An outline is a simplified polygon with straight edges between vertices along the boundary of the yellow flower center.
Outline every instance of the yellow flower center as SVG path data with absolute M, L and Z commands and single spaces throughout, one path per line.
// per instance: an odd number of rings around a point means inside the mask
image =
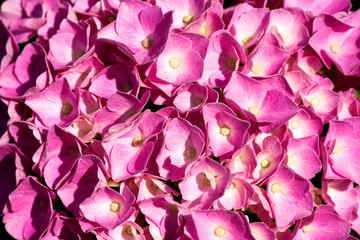
M 291 121 L 290 124 L 291 129 L 296 129 L 298 126 L 298 121 Z
M 256 75 L 259 75 L 261 72 L 261 67 L 259 65 L 255 64 L 254 64 L 251 70 L 252 73 Z
M 243 39 L 242 42 L 245 46 L 247 44 L 253 39 L 251 37 L 247 37 Z
M 113 212 L 118 212 L 120 209 L 120 204 L 116 202 L 112 202 L 110 206 L 110 210 Z
M 223 237 L 225 234 L 225 230 L 221 227 L 217 227 L 214 231 L 215 236 L 219 237 Z
M 265 168 L 269 166 L 269 161 L 266 159 L 265 159 L 261 161 L 260 166 L 263 168 Z
M 271 192 L 275 193 L 280 191 L 280 185 L 277 183 L 273 184 L 271 186 Z
M 308 225 L 303 227 L 302 228 L 302 232 L 306 233 L 310 231 L 311 228 L 310 225 Z
M 254 106 L 252 106 L 248 108 L 248 111 L 254 115 L 256 116 L 259 112 L 259 111 L 258 107 Z
M 206 27 L 205 26 L 201 26 L 201 28 L 199 30 L 198 34 L 202 35 L 206 35 L 207 31 L 206 32 Z
M 293 164 L 293 158 L 292 157 L 288 157 L 288 160 L 287 165 L 290 166 Z
M 319 99 L 315 97 L 311 99 L 310 102 L 313 107 L 314 105 L 314 107 L 318 105 L 320 101 L 319 100 Z
M 148 49 L 152 47 L 153 43 L 153 41 L 151 39 L 147 38 L 145 38 L 141 43 L 142 46 L 146 49 Z
M 338 54 L 340 52 L 341 48 L 339 44 L 332 44 L 331 43 L 330 48 L 331 53 L 336 54 Z
M 186 24 L 190 24 L 193 20 L 193 16 L 189 15 L 188 15 L 184 17 L 183 18 L 183 22 Z
M 336 154 L 342 149 L 337 145 L 336 144 L 333 150 L 332 154 Z
M 173 58 L 171 59 L 170 59 L 169 63 L 170 67 L 174 69 L 179 67 L 180 63 L 179 59 L 177 58 Z
M 228 127 L 224 126 L 225 127 L 221 127 L 220 130 L 220 134 L 224 136 L 228 136 L 230 133 L 230 129 Z

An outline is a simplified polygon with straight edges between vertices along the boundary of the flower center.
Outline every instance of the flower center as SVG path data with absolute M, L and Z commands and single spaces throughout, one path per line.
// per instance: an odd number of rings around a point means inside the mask
M 255 64 L 254 64 L 251 70 L 252 73 L 256 75 L 259 75 L 261 72 L 261 67 L 259 65 Z
M 247 37 L 243 39 L 242 42 L 245 46 L 247 44 L 253 39 L 251 37 Z
M 142 145 L 143 141 L 143 138 L 140 136 L 136 137 L 135 137 L 132 142 L 132 144 L 134 147 L 138 147 Z
M 229 70 L 235 70 L 236 66 L 236 59 L 231 58 L 227 60 L 226 64 Z
M 189 15 L 188 15 L 184 17 L 183 18 L 183 23 L 188 24 L 190 24 L 193 20 L 193 16 Z
M 118 212 L 120 209 L 120 204 L 116 202 L 112 202 L 110 206 L 110 210 L 113 212 Z
M 308 225 L 303 227 L 302 228 L 302 232 L 306 233 L 310 231 L 311 228 L 310 225 Z
M 170 59 L 169 63 L 170 67 L 174 69 L 179 67 L 180 63 L 179 59 L 177 58 L 173 58 L 171 59 Z
M 256 116 L 259 112 L 259 111 L 258 107 L 254 106 L 252 106 L 248 108 L 248 111 L 254 115 Z
M 280 185 L 277 183 L 273 184 L 271 186 L 271 192 L 275 193 L 280 191 Z
M 338 54 L 340 52 L 341 48 L 339 44 L 332 44 L 331 43 L 330 48 L 331 53 L 336 54 Z
M 201 26 L 201 28 L 199 30 L 198 34 L 202 35 L 206 35 L 207 31 L 206 32 L 206 27 L 205 26 Z
M 292 129 L 296 129 L 298 126 L 298 121 L 291 121 L 290 124 L 290 126 Z
M 337 145 L 336 144 L 333 150 L 332 154 L 336 154 L 342 149 Z
M 153 43 L 153 41 L 151 39 L 147 38 L 145 38 L 141 43 L 142 46 L 146 49 L 148 49 L 152 47 Z
M 290 166 L 293 164 L 293 158 L 292 157 L 288 157 L 288 160 L 287 165 Z
M 203 101 L 204 100 L 200 98 L 196 98 L 194 102 L 194 106 L 196 106 L 200 105 Z
M 187 157 L 192 159 L 193 158 L 196 156 L 196 150 L 193 148 L 189 148 L 186 152 Z
M 312 106 L 317 106 L 319 103 L 320 102 L 318 98 L 314 97 L 315 98 L 312 98 L 310 102 Z
M 68 115 L 73 111 L 73 106 L 71 104 L 67 103 L 65 104 L 63 104 L 61 110 L 63 114 Z
M 265 168 L 269 166 L 269 161 L 266 159 L 265 159 L 261 161 L 260 166 L 263 168 Z
M 217 227 L 214 231 L 215 236 L 219 237 L 223 237 L 225 234 L 225 230 L 221 227 Z
M 221 127 L 220 130 L 220 134 L 224 136 L 228 136 L 230 133 L 230 129 L 228 127 L 224 126 L 225 127 Z

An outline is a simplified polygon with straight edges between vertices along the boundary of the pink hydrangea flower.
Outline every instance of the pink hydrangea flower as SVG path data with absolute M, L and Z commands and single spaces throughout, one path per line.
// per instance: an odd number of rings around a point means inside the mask
M 322 166 L 321 162 L 319 158 L 320 153 L 319 146 L 319 140 L 318 136 L 314 135 L 308 137 L 297 139 L 289 139 L 287 147 L 287 166 L 294 170 L 299 175 L 306 179 L 311 179 L 321 170 Z
M 318 54 L 327 68 L 331 69 L 331 61 L 335 64 L 344 75 L 349 75 L 360 66 L 360 59 L 358 56 L 360 50 L 357 42 L 360 32 L 360 27 L 353 27 L 330 15 L 318 16 L 314 21 L 314 34 L 311 38 L 309 44 Z
M 145 216 L 146 220 L 150 225 L 150 234 L 155 235 L 152 231 L 152 225 L 155 225 L 159 229 L 160 237 L 164 239 L 174 240 L 183 235 L 183 231 L 182 227 L 184 223 L 184 221 L 180 211 L 181 206 L 179 204 L 168 197 L 158 197 L 149 199 L 140 202 L 139 207 L 141 211 Z
M 98 39 L 107 41 L 119 46 L 120 49 L 127 55 L 135 60 L 138 64 L 143 65 L 157 58 L 162 51 L 163 51 L 169 35 L 169 32 L 172 21 L 172 13 L 162 14 L 166 12 L 159 7 L 140 1 L 125 1 L 120 4 L 117 15 L 116 21 L 103 28 L 98 34 Z
M 241 212 L 237 213 L 220 209 L 214 210 L 193 211 L 191 215 L 191 220 L 187 222 L 186 227 L 187 233 L 189 237 L 196 240 L 217 239 L 221 238 L 226 239 L 232 240 L 239 239 L 248 240 L 252 240 L 256 239 L 251 235 L 250 227 L 245 217 Z M 205 224 L 208 227 L 204 227 Z
M 150 140 L 162 131 L 164 126 L 165 118 L 164 116 L 148 111 L 146 111 L 135 121 L 131 123 L 118 126 L 114 126 L 113 131 L 104 138 L 102 142 L 102 145 L 109 160 L 111 177 L 115 182 L 129 178 L 134 175 L 144 171 L 149 158 L 154 147 L 154 143 Z M 114 128 L 118 127 L 118 129 Z
M 89 42 L 90 34 L 90 27 L 88 23 L 82 22 L 81 24 L 77 24 L 69 20 L 66 20 L 61 22 L 60 28 L 55 35 L 54 35 L 49 39 L 49 43 L 50 51 L 49 49 L 48 59 L 56 70 L 62 69 L 68 67 L 74 66 L 82 62 L 91 54 Z
M 251 234 L 253 235 L 255 239 L 270 240 L 276 240 L 274 231 L 269 228 L 265 223 L 261 222 L 253 222 L 251 223 L 250 224 Z
M 297 114 L 288 121 L 289 125 L 289 131 L 291 134 L 293 138 L 299 138 L 308 137 L 314 135 L 320 135 L 322 131 L 323 127 L 323 122 L 319 116 L 315 114 L 312 110 L 304 106 L 299 106 L 299 110 L 298 114 Z
M 223 30 L 219 30 L 212 34 L 209 41 L 209 45 L 204 61 L 204 70 L 201 78 L 198 82 L 202 85 L 207 85 L 216 88 L 221 88 L 225 87 L 234 71 L 242 71 L 243 67 L 242 67 L 246 62 L 245 54 L 243 50 L 238 43 L 232 36 L 228 31 Z
M 208 38 L 216 31 L 224 28 L 224 23 L 222 19 L 223 15 L 223 8 L 221 3 L 214 1 L 216 2 L 212 2 L 212 6 L 203 12 L 203 13 L 200 18 L 196 20 L 191 22 L 186 28 L 185 31 L 188 32 L 197 33 L 204 36 L 208 37 Z
M 65 131 L 56 125 L 49 129 L 49 132 L 47 136 L 46 155 L 45 159 L 39 163 L 40 170 L 47 184 L 51 189 L 55 189 L 59 187 L 67 177 L 70 173 L 70 170 L 77 159 L 81 154 L 81 142 L 74 136 L 72 134 Z
M 211 148 L 212 151 L 215 156 L 219 156 L 242 147 L 248 139 L 247 131 L 249 128 L 250 124 L 246 121 L 239 119 L 235 114 L 229 107 L 224 104 L 220 103 L 207 103 L 203 108 L 203 113 L 205 126 L 207 131 L 208 141 L 207 145 Z
M 81 213 L 88 222 L 80 222 L 82 229 L 86 231 L 94 228 L 103 227 L 108 229 L 112 229 L 127 220 L 132 214 L 134 210 L 132 206 L 135 200 L 134 196 L 126 185 L 122 184 L 120 187 L 120 193 L 107 187 L 99 188 L 88 198 L 84 201 L 79 206 Z
M 61 200 L 64 205 L 73 213 L 76 218 L 80 218 L 79 206 L 86 198 L 90 197 L 97 188 L 108 186 L 106 181 L 107 175 L 105 168 L 102 161 L 97 157 L 93 155 L 85 155 L 77 160 L 72 167 L 72 171 L 73 173 L 69 176 L 67 181 L 56 191 Z
M 267 195 L 270 201 L 270 205 L 272 210 L 272 213 L 276 221 L 276 225 L 281 228 L 290 226 L 294 221 L 310 215 L 312 211 L 313 207 L 313 199 L 311 194 L 309 190 L 309 182 L 305 179 L 300 176 L 284 165 L 280 165 L 278 169 L 269 179 L 267 183 Z
M 296 52 L 307 45 L 309 40 L 309 32 L 308 28 L 309 24 L 309 21 L 304 11 L 298 8 L 289 8 L 287 9 L 276 9 L 270 12 L 269 24 L 268 25 L 267 32 L 270 32 L 275 35 L 284 49 L 291 54 Z
M 93 76 L 97 74 L 104 68 L 104 64 L 97 58 L 93 56 L 91 56 L 88 58 L 83 62 L 78 65 L 71 68 L 69 70 L 63 71 L 56 75 L 55 81 L 64 78 L 68 81 L 69 84 L 71 89 L 80 88 L 84 89 L 88 87 Z
M 170 33 L 168 41 L 164 50 L 158 58 L 150 68 L 148 77 L 151 83 L 163 91 L 167 96 L 173 96 L 176 90 L 182 85 L 199 80 L 201 78 L 203 70 L 203 58 L 197 49 L 197 45 L 195 41 L 198 37 L 191 35 L 181 35 L 177 33 Z M 205 38 L 203 41 L 207 41 Z
M 0 76 L 1 80 L 0 85 L 0 96 L 7 98 L 14 99 L 23 99 L 30 96 L 34 95 L 39 92 L 43 89 L 52 81 L 52 77 L 49 73 L 45 50 L 42 46 L 36 43 L 32 43 L 25 46 L 22 52 L 17 58 L 15 62 L 9 65 L 2 71 L 0 71 Z
M 176 181 L 184 177 L 186 167 L 200 159 L 205 145 L 205 138 L 204 134 L 201 130 L 184 119 L 180 118 L 174 118 L 167 124 L 167 128 L 164 132 L 164 137 L 163 144 L 160 149 L 156 159 L 158 166 L 160 176 Z
M 38 121 L 42 124 L 47 128 L 49 128 L 55 124 L 61 126 L 65 126 L 69 124 L 78 117 L 78 96 L 72 92 L 67 81 L 65 80 L 60 80 L 53 83 L 43 91 L 33 96 L 26 99 L 25 104 L 31 108 L 34 112 Z M 44 101 L 46 103 L 46 107 L 43 106 Z
M 359 182 L 359 165 L 357 155 L 359 151 L 359 146 L 360 135 L 359 130 L 360 119 L 356 117 L 348 118 L 341 121 L 330 121 L 329 126 L 329 130 L 325 139 L 324 144 L 327 149 L 327 153 L 329 157 L 329 166 L 327 166 L 333 170 L 337 176 L 341 178 L 345 177 L 355 182 Z
M 293 234 L 293 239 L 296 240 L 304 239 L 309 240 L 323 240 L 327 239 L 331 240 L 340 239 L 347 239 L 348 235 L 350 231 L 350 227 L 348 223 L 335 214 L 332 207 L 327 205 L 320 205 L 313 213 L 313 214 L 303 221 Z
M 294 0 L 284 0 L 284 7 L 289 8 L 287 7 L 291 7 L 293 8 L 297 7 L 301 8 L 310 13 L 311 13 L 312 16 L 316 16 L 322 14 L 335 14 L 342 11 L 347 12 L 349 11 L 351 7 L 351 3 L 349 0 L 331 1 L 324 2 L 319 0 L 308 0 L 304 1 Z
M 182 195 L 183 200 L 190 201 L 195 205 L 198 204 L 205 205 L 210 204 L 215 200 L 219 198 L 223 195 L 228 184 L 229 178 L 230 177 L 229 170 L 217 162 L 211 159 L 207 158 L 202 158 L 201 160 L 192 166 L 188 173 L 185 177 L 183 181 L 179 183 L 179 187 Z
M 232 175 L 226 190 L 225 189 L 224 195 L 217 200 L 214 204 L 219 209 L 223 208 L 227 210 L 238 209 L 247 209 L 250 202 L 254 194 L 254 191 L 251 185 L 246 181 L 235 175 Z
M 173 27 L 178 28 L 183 28 L 185 27 L 192 22 L 196 20 L 197 20 L 205 9 L 205 1 L 203 0 L 183 0 L 185 1 L 179 0 L 170 1 L 162 0 L 157 0 L 156 3 L 157 6 L 161 7 L 162 11 L 166 13 L 167 12 L 173 12 Z
M 92 239 L 92 234 L 90 233 L 84 233 L 81 229 L 77 220 L 68 216 L 65 212 L 58 212 L 52 219 L 48 230 L 46 233 L 41 239 L 46 240 L 52 240 L 58 238 L 62 238 L 69 239 L 78 238 L 86 240 L 88 240 Z
M 292 92 L 284 79 L 279 76 L 258 80 L 248 77 L 240 73 L 234 73 L 226 87 L 224 89 L 224 94 L 226 102 L 243 116 L 254 121 L 258 122 L 260 130 L 267 133 L 270 133 L 278 127 L 286 122 L 298 112 L 298 108 L 292 99 Z M 280 106 L 278 102 L 283 102 Z M 237 96 L 243 96 L 240 98 Z
M 228 29 L 235 38 L 239 43 L 239 44 L 245 48 L 248 48 L 252 46 L 257 43 L 264 33 L 267 27 L 269 20 L 269 10 L 266 8 L 252 8 L 245 4 L 239 4 L 235 9 L 229 24 Z
M 28 239 L 39 239 L 49 227 L 50 221 L 53 215 L 53 208 L 52 201 L 56 196 L 52 191 L 44 186 L 34 177 L 27 176 L 9 196 L 9 201 L 4 212 L 4 221 L 6 230 L 15 238 L 23 240 Z

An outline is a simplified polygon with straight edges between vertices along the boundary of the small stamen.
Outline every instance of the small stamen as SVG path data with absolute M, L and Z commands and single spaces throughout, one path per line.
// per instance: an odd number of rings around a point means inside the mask
M 340 52 L 341 48 L 339 44 L 332 44 L 331 43 L 330 48 L 331 53 L 336 54 L 338 54 Z
M 251 70 L 252 73 L 256 75 L 259 75 L 261 72 L 261 67 L 259 65 L 255 64 L 254 64 Z
M 277 183 L 273 184 L 271 186 L 271 192 L 275 193 L 280 191 L 280 185 Z
M 227 66 L 229 70 L 235 70 L 236 66 L 236 59 L 231 58 L 227 60 L 226 63 Z
M 205 26 L 201 26 L 201 28 L 199 30 L 198 34 L 205 36 L 207 32 L 206 29 L 206 27 Z
M 336 144 L 333 150 L 332 154 L 336 154 L 342 149 L 337 145 Z
M 113 212 L 118 212 L 120 209 L 120 204 L 116 202 L 112 202 L 110 206 L 110 210 Z
M 151 48 L 153 44 L 153 41 L 150 39 L 149 38 L 145 38 L 141 43 L 144 48 L 147 49 Z
M 228 136 L 230 133 L 230 129 L 228 127 L 224 126 L 225 127 L 221 127 L 220 132 L 220 134 L 224 136 Z
M 265 168 L 269 166 L 269 161 L 266 159 L 265 159 L 261 161 L 260 166 L 263 168 Z
M 306 233 L 310 231 L 311 227 L 312 226 L 308 225 L 303 227 L 302 228 L 302 232 Z
M 193 148 L 189 148 L 186 152 L 187 157 L 191 159 L 195 157 L 196 155 L 196 150 Z
M 67 103 L 66 103 L 62 105 L 62 109 L 61 110 L 63 114 L 68 115 L 73 111 L 73 106 L 71 104 Z
M 215 236 L 219 237 L 223 237 L 225 234 L 225 230 L 221 227 L 217 227 L 214 231 Z
M 135 147 L 138 147 L 142 145 L 143 141 L 143 138 L 140 136 L 136 137 L 133 139 L 132 145 Z
M 251 37 L 247 37 L 243 39 L 242 42 L 245 46 L 247 44 L 253 39 Z
M 175 69 L 179 67 L 180 63 L 179 59 L 175 58 L 171 58 L 173 59 L 170 59 L 169 64 L 171 68 Z
M 254 115 L 256 116 L 259 112 L 258 107 L 254 106 L 252 106 L 248 108 L 248 111 Z
M 291 121 L 290 124 L 291 129 L 296 129 L 298 126 L 298 121 Z
M 188 15 L 184 17 L 183 18 L 183 22 L 186 24 L 190 24 L 193 20 L 193 16 L 189 15 Z
M 317 106 L 319 103 L 320 102 L 318 98 L 314 97 L 315 98 L 312 98 L 310 102 L 312 106 Z

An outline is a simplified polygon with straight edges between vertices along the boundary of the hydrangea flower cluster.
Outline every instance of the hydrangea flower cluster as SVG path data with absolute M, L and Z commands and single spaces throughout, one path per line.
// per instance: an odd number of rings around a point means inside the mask
M 360 11 L 351 11 L 351 0 L 243 0 L 224 8 L 223 0 L 56 0 L 6 0 L 0 7 L 0 78 L 1 122 L 7 122 L 0 139 L 0 209 L 6 232 L 16 239 L 102 239 L 231 240 L 289 240 L 352 240 L 360 235 L 360 104 L 355 90 L 360 84 Z

